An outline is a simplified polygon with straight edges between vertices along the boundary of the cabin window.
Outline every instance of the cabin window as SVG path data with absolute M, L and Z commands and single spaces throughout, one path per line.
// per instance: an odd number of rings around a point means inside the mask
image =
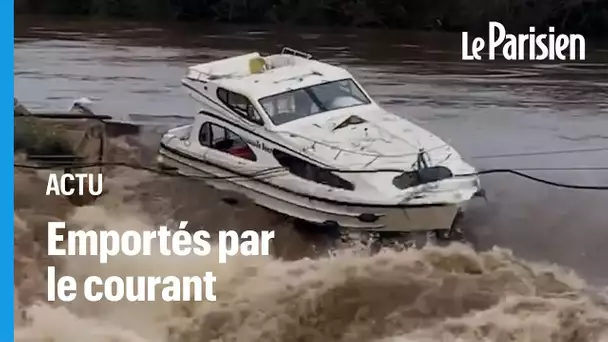
M 256 161 L 257 159 L 256 155 L 246 142 L 237 134 L 225 128 L 215 124 L 207 122 L 202 125 L 199 134 L 199 142 L 204 146 L 211 148 L 242 158 L 252 161 Z
M 211 146 L 211 126 L 206 124 L 203 124 L 199 132 L 199 141 L 201 145 L 206 146 Z
M 222 88 L 218 88 L 217 93 L 218 98 L 219 98 L 222 103 L 227 104 L 228 102 L 228 91 Z
M 346 79 L 344 80 L 334 81 L 289 91 L 260 99 L 260 103 L 273 123 L 277 125 L 328 111 L 368 104 L 372 102 L 363 92 L 352 79 Z
M 393 180 L 394 186 L 400 189 L 405 189 L 416 186 L 420 185 L 434 182 L 453 177 L 452 172 L 448 168 L 441 166 L 435 166 L 418 170 L 405 172 L 400 175 L 396 176 Z
M 263 126 L 263 121 L 260 115 L 251 102 L 248 98 L 240 94 L 235 93 L 222 88 L 218 88 L 217 93 L 218 99 L 233 111 L 239 115 L 250 121 Z
M 350 182 L 340 177 L 325 169 L 319 167 L 293 156 L 277 150 L 273 150 L 273 154 L 275 158 L 281 165 L 289 170 L 293 174 L 301 178 L 321 184 L 336 188 L 347 190 L 354 190 L 354 185 Z

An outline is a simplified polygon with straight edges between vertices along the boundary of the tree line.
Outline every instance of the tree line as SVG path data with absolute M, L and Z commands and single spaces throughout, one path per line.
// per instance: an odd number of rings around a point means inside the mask
M 329 25 L 458 31 L 487 31 L 487 22 L 493 20 L 499 21 L 512 31 L 527 31 L 528 26 L 534 26 L 539 30 L 553 25 L 559 31 L 601 36 L 608 35 L 608 0 L 410 0 L 15 0 L 15 13 L 32 14 L 48 14 L 110 18 L 123 18 L 149 20 L 214 21 L 237 23 L 276 23 L 306 25 Z

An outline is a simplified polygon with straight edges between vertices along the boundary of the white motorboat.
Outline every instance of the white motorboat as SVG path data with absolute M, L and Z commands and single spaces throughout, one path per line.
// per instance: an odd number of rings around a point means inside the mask
M 377 104 L 347 70 L 315 60 L 308 54 L 286 48 L 279 54 L 263 56 L 256 52 L 192 66 L 182 82 L 192 97 L 202 105 L 192 124 L 172 129 L 163 136 L 158 157 L 159 163 L 187 175 L 201 176 L 214 187 L 242 193 L 261 206 L 312 223 L 336 225 L 340 227 L 394 232 L 449 231 L 455 220 L 481 187 L 474 168 L 464 161 L 455 149 L 433 134 L 405 119 L 386 111 Z

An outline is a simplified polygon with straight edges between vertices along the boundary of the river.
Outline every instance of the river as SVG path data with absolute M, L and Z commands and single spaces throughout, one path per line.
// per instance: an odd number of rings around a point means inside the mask
M 348 67 L 376 100 L 388 109 L 418 123 L 451 143 L 478 168 L 531 168 L 608 167 L 608 49 L 588 41 L 587 60 L 583 63 L 482 62 L 460 61 L 460 35 L 402 31 L 307 28 L 189 24 L 163 25 L 125 22 L 61 21 L 44 18 L 17 18 L 15 33 L 15 96 L 30 109 L 67 109 L 75 98 L 85 96 L 94 100 L 101 111 L 117 118 L 150 125 L 173 126 L 185 121 L 198 110 L 179 83 L 188 65 L 249 51 L 275 52 L 285 45 L 309 52 L 316 58 Z M 516 257 L 574 269 L 587 282 L 600 287 L 608 285 L 608 216 L 607 212 L 608 192 L 561 189 L 508 175 L 488 175 L 481 178 L 488 198 L 473 206 L 463 223 L 479 252 L 498 246 L 512 251 Z M 316 299 L 324 304 L 316 313 L 295 314 L 298 308 L 279 310 L 263 303 L 271 296 L 254 291 L 237 293 L 257 300 L 232 303 L 240 315 L 258 310 L 257 318 L 228 319 L 207 306 L 197 316 L 223 321 L 218 325 L 199 322 L 194 330 L 182 335 L 182 341 L 220 339 L 234 341 L 261 340 L 288 341 L 289 329 L 302 341 L 367 340 L 404 335 L 403 341 L 437 340 L 460 325 L 483 330 L 480 317 L 447 322 L 435 309 L 424 311 L 428 320 L 402 321 L 412 306 L 388 309 L 389 304 L 371 304 L 394 299 L 378 292 L 387 291 L 403 301 L 412 300 L 394 293 L 421 283 L 396 281 L 395 276 L 377 271 L 388 278 L 386 284 L 361 282 L 362 289 L 348 285 Z M 380 267 L 381 261 L 368 257 L 352 256 L 309 276 L 308 282 L 285 281 L 289 284 L 270 283 L 280 295 L 270 300 L 291 301 L 283 286 L 303 288 L 347 267 Z M 608 185 L 608 171 L 527 171 L 531 174 L 566 184 Z M 186 220 L 197 211 L 188 201 L 196 197 L 190 184 L 166 185 L 162 189 L 175 201 L 171 204 Z M 443 252 L 411 252 L 405 257 L 387 255 L 385 262 L 395 269 L 414 267 L 411 260 L 434 260 Z M 339 312 L 351 311 L 359 304 L 367 310 L 361 317 L 383 317 L 382 330 L 352 323 L 358 318 L 341 319 Z M 557 324 L 560 304 L 546 312 L 547 324 L 527 335 L 530 341 L 563 341 L 559 339 L 544 339 L 541 330 Z M 511 259 L 496 251 L 474 256 L 458 250 L 451 252 L 478 262 L 500 263 Z M 126 326 L 150 341 L 165 341 L 142 327 L 151 321 L 131 319 L 135 323 Z M 312 261 L 300 261 L 297 265 L 274 265 L 287 275 L 299 266 L 311 271 L 322 266 Z M 257 211 L 254 218 L 223 220 L 222 224 L 270 224 Z M 502 307 L 486 305 L 489 320 L 507 316 L 504 302 Z M 74 213 L 75 220 L 101 216 L 117 224 L 118 219 L 110 214 Z M 520 155 L 532 152 L 595 149 L 606 149 L 586 152 Z M 295 315 L 308 324 L 283 324 L 284 315 Z M 349 297 L 352 291 L 358 292 L 351 305 L 334 303 Z M 447 280 L 441 275 L 428 273 L 428 281 Z M 113 324 L 129 316 L 116 310 Z M 38 328 L 26 331 L 34 336 L 45 325 L 38 320 Z M 527 282 L 527 276 L 511 270 L 516 279 Z M 74 304 L 74 313 L 90 310 Z M 64 318 L 55 328 L 70 326 Z M 220 218 L 212 215 L 206 218 L 212 224 Z M 533 323 L 523 321 L 518 332 Z M 316 320 L 333 320 L 333 327 Z M 379 296 L 361 294 L 366 288 Z M 438 290 L 436 299 L 448 295 Z M 391 321 L 385 314 L 389 312 L 396 315 Z M 462 337 L 477 341 L 475 334 Z M 249 328 L 238 327 L 246 320 Z M 459 311 L 447 305 L 445 311 Z M 27 226 L 28 216 L 20 217 Z M 128 314 L 142 313 L 135 308 Z M 313 305 L 298 301 L 296 305 Z

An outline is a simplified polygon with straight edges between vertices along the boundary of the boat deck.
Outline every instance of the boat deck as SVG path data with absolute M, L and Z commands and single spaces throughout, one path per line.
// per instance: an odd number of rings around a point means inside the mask
M 350 73 L 344 69 L 314 60 L 305 58 L 297 55 L 279 54 L 262 57 L 259 53 L 255 52 L 221 60 L 195 65 L 189 68 L 187 79 L 212 83 L 227 89 L 248 95 L 254 99 L 258 99 L 303 87 L 353 77 Z M 257 59 L 263 59 L 266 69 L 260 72 L 251 72 L 250 62 Z

